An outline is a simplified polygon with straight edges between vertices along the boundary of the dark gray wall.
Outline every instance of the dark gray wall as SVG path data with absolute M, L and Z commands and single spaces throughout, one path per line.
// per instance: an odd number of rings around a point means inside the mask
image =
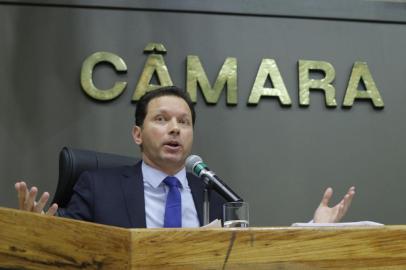
M 256 226 L 283 225 L 310 219 L 326 186 L 333 186 L 340 197 L 350 185 L 356 185 L 358 192 L 346 220 L 372 220 L 389 224 L 406 223 L 406 174 L 404 163 L 406 154 L 404 121 L 406 96 L 406 25 L 406 4 L 401 2 L 376 1 L 152 1 L 0 1 L 0 206 L 17 207 L 17 201 L 13 186 L 18 178 L 52 192 L 56 189 L 59 150 L 66 145 L 75 147 L 138 156 L 139 151 L 130 138 L 134 106 L 130 100 L 146 59 L 143 49 L 148 42 L 164 43 L 168 51 L 165 59 L 174 84 L 185 88 L 186 55 L 199 55 L 212 84 L 226 57 L 236 57 L 238 61 L 238 79 L 239 101 L 237 107 L 226 106 L 224 94 L 216 106 L 208 106 L 198 94 L 194 152 L 202 156 L 210 166 L 251 204 L 251 223 Z M 341 106 L 353 63 L 358 60 L 367 62 L 385 104 L 385 110 L 375 110 L 369 102 L 356 102 L 351 109 L 326 109 L 320 93 L 312 93 L 310 108 L 298 107 L 297 63 L 299 59 L 328 61 L 335 67 L 337 100 Z M 112 82 L 118 79 L 129 81 L 124 95 L 111 102 L 95 102 L 83 93 L 79 85 L 81 63 L 95 51 L 108 51 L 120 55 L 127 62 L 128 72 L 120 76 L 107 66 L 96 68 L 95 80 L 99 87 L 110 87 Z M 276 60 L 292 100 L 292 107 L 281 107 L 276 99 L 262 99 L 257 107 L 246 107 L 247 101 L 262 57 Z

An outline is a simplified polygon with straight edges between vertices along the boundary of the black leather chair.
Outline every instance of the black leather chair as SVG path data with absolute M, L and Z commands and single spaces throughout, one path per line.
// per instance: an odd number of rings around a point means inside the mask
M 60 151 L 59 162 L 59 176 L 57 188 L 52 203 L 57 203 L 59 207 L 64 208 L 68 203 L 73 193 L 73 188 L 80 175 L 83 171 L 101 168 L 109 168 L 126 165 L 133 165 L 141 159 L 137 158 L 113 154 L 97 152 L 93 151 L 76 149 L 65 147 Z

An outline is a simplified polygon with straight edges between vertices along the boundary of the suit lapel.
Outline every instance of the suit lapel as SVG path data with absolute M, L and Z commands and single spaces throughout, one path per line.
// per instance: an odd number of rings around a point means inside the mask
M 203 205 L 204 195 L 203 190 L 204 192 L 204 187 L 202 181 L 191 174 L 187 173 L 187 177 L 189 185 L 197 212 L 200 225 L 201 227 L 203 224 Z
M 141 162 L 139 162 L 134 166 L 128 167 L 128 169 L 122 174 L 121 183 L 126 205 L 127 211 L 130 221 L 131 227 L 136 228 L 146 228 L 145 204 L 144 197 L 144 186 L 142 173 L 141 166 Z

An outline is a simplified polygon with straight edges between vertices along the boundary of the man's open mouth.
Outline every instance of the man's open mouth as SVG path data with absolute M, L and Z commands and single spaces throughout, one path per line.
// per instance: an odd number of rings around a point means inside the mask
M 181 146 L 181 144 L 175 141 L 171 141 L 164 144 L 167 146 L 168 146 L 172 148 L 177 148 Z

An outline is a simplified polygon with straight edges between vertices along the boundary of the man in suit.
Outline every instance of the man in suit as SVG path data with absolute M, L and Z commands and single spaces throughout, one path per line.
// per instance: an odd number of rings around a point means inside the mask
M 141 147 L 142 161 L 134 166 L 86 172 L 82 174 L 74 189 L 74 194 L 66 209 L 58 209 L 56 204 L 51 205 L 46 214 L 51 215 L 57 214 L 63 216 L 105 224 L 126 227 L 197 227 L 202 225 L 203 182 L 195 177 L 185 173 L 185 160 L 191 151 L 193 140 L 193 129 L 195 121 L 195 113 L 192 102 L 186 93 L 177 87 L 164 87 L 148 93 L 141 98 L 137 105 L 136 112 L 136 122 L 132 132 L 134 142 Z M 327 206 L 333 192 L 331 188 L 327 189 L 314 216 L 314 222 L 338 222 L 345 214 L 355 193 L 355 188 L 351 187 L 340 203 L 331 208 Z M 19 182 L 15 185 L 18 195 L 20 209 L 37 212 L 43 212 L 44 207 L 49 198 L 49 193 L 45 192 L 36 202 L 38 190 L 35 186 L 29 190 L 24 182 Z M 215 191 L 211 199 L 211 219 L 222 217 L 222 205 L 224 201 Z M 169 179 L 175 181 L 175 185 L 168 183 Z M 178 198 L 177 202 L 173 204 L 173 198 Z

